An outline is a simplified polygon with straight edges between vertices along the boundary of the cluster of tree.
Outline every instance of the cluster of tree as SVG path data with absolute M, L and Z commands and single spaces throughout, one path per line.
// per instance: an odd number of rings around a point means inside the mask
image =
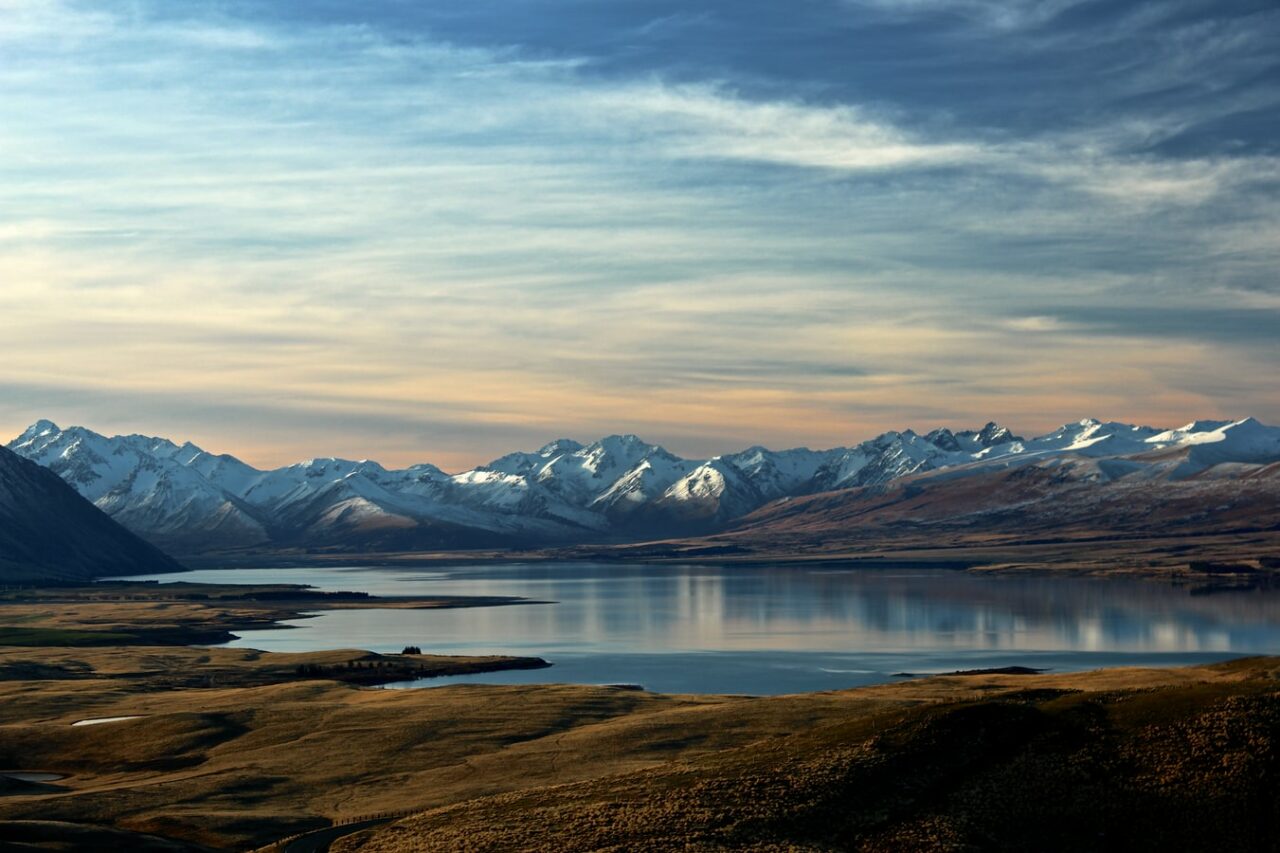
M 302 664 L 296 667 L 295 671 L 298 676 L 309 677 L 318 677 L 328 675 L 340 674 L 344 671 L 360 671 L 367 670 L 374 671 L 387 668 L 394 668 L 404 666 L 393 660 L 378 659 L 366 661 L 354 660 L 348 661 L 343 665 L 328 666 L 319 664 Z
M 415 645 L 405 646 L 401 653 L 402 655 L 421 655 L 422 653 L 421 648 Z

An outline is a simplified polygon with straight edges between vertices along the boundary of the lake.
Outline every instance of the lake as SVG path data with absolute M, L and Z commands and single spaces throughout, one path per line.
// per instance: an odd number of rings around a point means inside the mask
M 1192 596 L 1187 588 L 1151 581 L 1025 576 L 993 577 L 946 570 L 685 567 L 576 563 L 434 565 L 430 568 L 334 567 L 206 570 L 131 579 L 220 583 L 299 583 L 330 591 L 364 591 L 376 595 L 518 596 L 546 603 L 445 610 L 342 610 L 290 622 L 287 628 L 247 631 L 228 645 L 286 652 L 346 647 L 393 653 L 415 644 L 426 653 L 534 655 L 552 661 L 554 669 L 435 679 L 412 686 L 460 683 L 628 683 L 663 692 L 776 694 L 841 688 L 888 681 L 903 672 L 921 674 L 1014 665 L 1064 671 L 1123 665 L 1176 665 L 1215 661 L 1243 655 L 1280 653 L 1280 592 L 1255 590 Z

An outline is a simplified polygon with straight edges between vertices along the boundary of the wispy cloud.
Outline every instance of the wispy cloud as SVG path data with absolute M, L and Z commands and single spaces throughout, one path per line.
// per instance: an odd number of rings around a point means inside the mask
M 1228 389 L 1219 397 L 1182 388 L 1178 370 L 1194 361 L 1197 377 L 1276 361 L 1266 339 L 1203 330 L 1187 319 L 1249 295 L 1250 329 L 1269 320 L 1279 245 L 1270 239 L 1278 161 L 1263 149 L 1171 156 L 1157 145 L 1196 124 L 1183 112 L 1096 115 L 1092 122 L 1023 133 L 961 121 L 954 112 L 887 98 L 869 84 L 860 99 L 819 86 L 762 86 L 759 73 L 601 73 L 599 57 L 442 39 L 431 29 L 392 30 L 345 21 L 288 21 L 150 3 L 0 2 L 0 314 L 7 322 L 0 376 L 0 425 L 15 431 L 51 406 L 88 422 L 114 398 L 113 418 L 176 423 L 189 408 L 190 435 L 233 451 L 261 411 L 253 446 L 268 462 L 328 452 L 465 465 L 527 438 L 639 429 L 694 453 L 736 443 L 835 444 L 900 423 L 907 411 L 966 421 L 1008 413 L 1040 426 L 1129 400 L 1134 418 L 1155 421 L 1178 406 L 1280 416 L 1280 398 Z M 997 21 L 992 3 L 959 4 L 988 25 L 1046 33 L 1062 4 L 1015 4 Z M 673 38 L 718 22 L 705 8 L 654 26 Z M 1165 311 L 1144 329 L 1141 307 L 1149 302 Z
M 1063 12 L 1086 1 L 1084 0 L 844 0 L 849 6 L 874 9 L 886 13 L 903 16 L 934 15 L 941 13 L 953 13 L 973 22 L 1003 30 L 1009 30 L 1044 24 Z
M 854 106 L 817 107 L 789 101 L 750 102 L 714 86 L 671 86 L 654 84 L 635 89 L 621 89 L 600 93 L 589 103 L 592 110 L 598 109 L 611 121 L 631 119 L 636 126 L 650 129 L 660 152 L 676 157 L 733 160 L 846 171 L 901 169 L 977 162 L 988 157 L 982 146 L 961 142 L 932 142 L 916 138 L 884 120 L 877 120 Z

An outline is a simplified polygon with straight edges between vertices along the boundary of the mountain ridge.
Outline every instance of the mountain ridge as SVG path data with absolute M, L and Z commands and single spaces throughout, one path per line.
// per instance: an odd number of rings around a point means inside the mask
M 181 570 L 181 565 L 98 509 L 55 473 L 6 449 L 0 447 L 0 579 L 6 582 L 72 582 L 104 576 Z
M 519 547 L 710 534 L 728 529 L 777 501 L 878 486 L 931 474 L 966 477 L 993 468 L 1026 466 L 1063 458 L 1094 460 L 1082 477 L 1095 485 L 1127 478 L 1182 481 L 1225 466 L 1251 470 L 1280 461 L 1280 430 L 1249 418 L 1233 421 L 1196 421 L 1172 430 L 1085 418 L 1029 440 L 992 421 L 977 430 L 890 431 L 856 445 L 820 450 L 802 448 L 774 451 L 759 445 L 706 459 L 685 459 L 631 434 L 607 436 L 587 445 L 562 437 L 533 452 L 512 452 L 468 471 L 450 474 L 427 462 L 392 470 L 372 461 L 322 457 L 275 469 L 259 470 L 230 455 L 210 453 L 193 444 L 140 435 L 107 437 L 80 426 L 62 429 L 50 420 L 39 420 L 8 445 L 12 451 L 50 468 L 103 510 L 149 541 L 187 553 L 240 548 L 313 547 L 357 550 Z

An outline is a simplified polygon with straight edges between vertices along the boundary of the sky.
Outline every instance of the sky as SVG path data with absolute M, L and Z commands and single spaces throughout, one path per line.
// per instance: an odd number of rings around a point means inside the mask
M 1271 0 L 469 0 L 93 0 L 0 0 L 0 435 L 13 436 L 39 417 L 114 432 L 166 435 L 267 466 L 330 455 L 461 469 L 556 438 L 632 432 L 694 457 L 752 445 L 829 447 L 854 443 L 888 429 L 979 426 L 991 418 L 1028 434 L 1088 416 L 1169 427 L 1208 416 L 1280 421 L 1280 8 Z

